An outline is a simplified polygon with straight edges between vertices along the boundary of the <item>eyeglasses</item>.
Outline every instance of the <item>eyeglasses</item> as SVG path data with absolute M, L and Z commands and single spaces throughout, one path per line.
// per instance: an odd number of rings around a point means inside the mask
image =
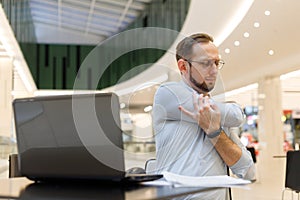
M 223 60 L 217 60 L 212 59 L 208 60 L 197 61 L 189 60 L 185 60 L 190 63 L 191 66 L 191 62 L 193 62 L 199 64 L 204 70 L 208 70 L 211 66 L 215 65 L 218 70 L 221 70 L 223 67 L 225 63 Z

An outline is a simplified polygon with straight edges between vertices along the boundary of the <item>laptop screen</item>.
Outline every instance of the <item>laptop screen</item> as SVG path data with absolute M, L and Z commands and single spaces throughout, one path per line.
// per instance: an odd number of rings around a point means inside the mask
M 82 94 L 59 96 L 36 97 L 32 98 L 16 99 L 13 104 L 14 110 L 17 140 L 18 149 L 20 160 L 20 170 L 22 174 L 32 179 L 62 178 L 87 179 L 121 179 L 124 175 L 124 163 L 122 133 L 120 126 L 119 105 L 118 97 L 112 93 L 102 93 L 98 94 Z

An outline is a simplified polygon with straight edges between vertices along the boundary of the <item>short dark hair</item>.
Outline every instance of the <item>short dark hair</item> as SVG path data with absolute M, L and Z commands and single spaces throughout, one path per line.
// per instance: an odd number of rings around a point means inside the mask
M 176 59 L 177 61 L 182 58 L 184 59 L 188 59 L 189 56 L 191 56 L 193 50 L 192 48 L 194 44 L 200 43 L 204 43 L 213 42 L 213 37 L 205 33 L 197 33 L 185 38 L 181 41 L 178 44 L 176 48 Z

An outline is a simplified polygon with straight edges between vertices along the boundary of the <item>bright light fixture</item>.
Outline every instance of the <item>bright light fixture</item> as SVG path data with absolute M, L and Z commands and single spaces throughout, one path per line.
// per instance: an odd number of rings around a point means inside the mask
M 120 108 L 122 109 L 126 107 L 126 104 L 124 103 L 120 103 Z
M 255 29 L 256 28 L 260 27 L 260 23 L 259 22 L 255 22 L 254 25 Z
M 247 38 L 251 35 L 247 32 L 246 32 L 243 34 L 245 38 Z
M 240 44 L 240 42 L 239 41 L 235 41 L 234 44 L 235 46 L 239 46 Z
M 281 75 L 280 77 L 280 80 L 286 80 L 286 79 L 295 77 L 300 76 L 300 70 L 295 71 L 291 72 Z
M 246 92 L 253 90 L 257 90 L 258 86 L 258 83 L 253 83 L 255 84 L 246 85 L 248 86 L 243 87 L 233 90 L 226 92 L 225 91 L 225 96 L 226 98 L 240 94 Z M 214 98 L 216 99 L 220 99 L 224 98 L 224 92 L 223 94 L 215 95 Z
M 144 112 L 150 112 L 152 110 L 152 106 L 150 105 L 151 106 L 147 106 L 144 108 Z
M 118 85 L 113 86 L 104 90 L 101 91 L 105 92 L 109 92 L 113 91 L 114 92 L 119 96 L 125 95 L 127 94 L 131 94 L 135 95 L 136 92 L 156 85 L 161 85 L 159 84 L 167 80 L 168 80 L 168 74 L 164 74 L 160 76 L 155 78 L 150 81 L 148 81 L 145 83 L 137 84 L 130 87 L 129 87 L 122 89 L 118 89 Z
M 223 51 L 228 54 L 230 53 L 230 49 L 228 48 L 227 48 Z
M 255 84 L 251 84 L 247 86 L 239 88 L 240 89 L 236 89 L 228 92 L 225 92 L 225 96 L 228 97 L 232 96 L 245 92 L 253 90 L 258 88 L 258 83 L 253 83 Z
M 268 10 L 267 10 L 263 13 L 267 16 L 269 16 L 271 12 Z
M 268 53 L 270 55 L 274 55 L 274 51 L 273 50 L 269 50 Z
M 229 22 L 226 26 L 218 36 L 215 36 L 215 40 L 214 43 L 218 46 L 229 36 L 242 20 L 252 5 L 254 1 L 255 0 L 244 0 L 240 7 L 236 9 L 236 11 L 237 12 L 233 13 L 231 20 L 229 20 Z
M 258 99 L 265 99 L 266 98 L 266 94 L 262 93 L 259 93 L 258 95 Z

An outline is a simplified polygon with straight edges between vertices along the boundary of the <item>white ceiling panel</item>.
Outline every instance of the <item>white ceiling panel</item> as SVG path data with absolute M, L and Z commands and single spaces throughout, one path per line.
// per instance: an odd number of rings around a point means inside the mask
M 90 35 L 93 37 L 93 35 L 99 36 L 102 40 L 95 41 L 94 44 L 100 43 L 104 39 L 109 37 L 119 32 L 124 29 L 137 18 L 151 1 L 123 0 L 44 0 L 43 1 L 37 0 L 29 0 L 33 23 L 34 23 L 38 42 L 43 43 L 51 41 L 51 39 L 43 37 L 45 35 L 50 35 L 46 32 L 52 32 L 53 38 L 53 43 L 58 43 L 55 39 L 55 35 L 60 35 L 61 30 L 69 30 L 69 32 L 75 31 L 73 32 L 84 34 L 85 36 Z M 79 42 L 72 37 L 68 37 L 63 43 L 77 43 Z M 40 26 L 40 24 L 51 25 L 44 30 L 45 26 Z M 86 40 L 82 40 L 83 45 Z

